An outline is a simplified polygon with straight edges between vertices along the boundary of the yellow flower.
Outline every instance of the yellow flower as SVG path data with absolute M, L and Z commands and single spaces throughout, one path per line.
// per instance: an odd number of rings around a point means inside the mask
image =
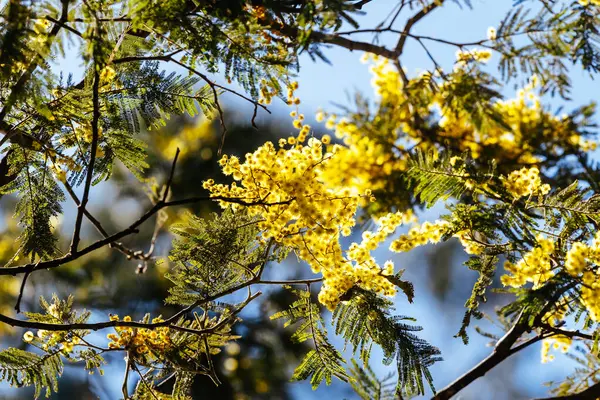
M 28 331 L 24 333 L 23 337 L 23 341 L 28 343 L 34 340 L 34 334 L 30 331 Z
M 100 76 L 100 80 L 104 82 L 109 82 L 113 80 L 116 75 L 116 74 L 115 70 L 111 67 L 109 66 L 105 66 L 101 71 L 99 75 Z

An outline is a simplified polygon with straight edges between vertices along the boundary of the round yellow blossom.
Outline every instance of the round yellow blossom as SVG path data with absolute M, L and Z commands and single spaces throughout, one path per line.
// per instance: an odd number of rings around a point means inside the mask
M 575 242 L 569 250 L 566 255 L 565 260 L 565 268 L 568 273 L 573 276 L 577 276 L 582 273 L 583 273 L 587 264 L 587 260 L 586 259 L 590 250 L 586 244 L 579 242 Z
M 100 80 L 105 82 L 109 82 L 113 80 L 116 75 L 116 73 L 114 69 L 110 66 L 105 66 L 100 72 Z
M 34 340 L 34 334 L 30 331 L 28 331 L 24 333 L 23 337 L 23 341 L 28 343 Z
M 438 243 L 449 226 L 449 223 L 445 221 L 437 221 L 433 223 L 426 222 L 421 225 L 411 228 L 407 234 L 402 235 L 391 243 L 390 250 L 396 252 L 405 252 L 411 250 L 416 247 L 430 243 Z

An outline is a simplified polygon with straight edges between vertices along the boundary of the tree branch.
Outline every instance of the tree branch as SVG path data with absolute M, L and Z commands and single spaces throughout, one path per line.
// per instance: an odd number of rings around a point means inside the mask
M 443 4 L 444 0 L 435 0 L 428 5 L 424 7 L 412 17 L 408 20 L 404 28 L 397 44 L 394 51 L 396 57 L 400 57 L 403 52 L 406 40 L 411 30 L 415 24 L 425 17 L 431 12 Z
M 75 260 L 100 248 L 115 242 L 131 234 L 139 232 L 136 229 L 160 210 L 166 207 L 176 206 L 195 203 L 205 201 L 220 201 L 247 206 L 256 206 L 260 205 L 264 206 L 281 205 L 289 204 L 296 199 L 292 198 L 287 200 L 269 203 L 262 200 L 250 201 L 240 198 L 232 198 L 220 196 L 200 196 L 196 197 L 166 202 L 161 201 L 157 203 L 127 228 L 106 238 L 97 241 L 83 249 L 56 259 L 41 262 L 38 264 L 31 263 L 20 266 L 0 268 L 0 276 L 5 275 L 15 275 L 30 272 L 35 269 L 39 270 L 55 268 Z
M 517 317 L 516 321 L 509 331 L 498 341 L 492 353 L 469 371 L 440 391 L 431 400 L 445 400 L 449 399 L 478 378 L 483 376 L 488 372 L 507 358 L 518 351 L 542 339 L 541 335 L 535 337 L 528 340 L 522 344 L 516 349 L 511 349 L 516 342 L 527 330 L 527 326 L 523 318 L 523 312 Z

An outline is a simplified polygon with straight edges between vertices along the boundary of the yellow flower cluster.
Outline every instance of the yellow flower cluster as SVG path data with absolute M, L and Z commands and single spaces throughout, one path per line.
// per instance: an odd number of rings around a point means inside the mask
M 541 357 L 541 363 L 546 363 L 554 360 L 554 355 L 549 354 L 551 349 L 559 350 L 564 353 L 567 353 L 572 343 L 572 338 L 562 335 L 558 335 L 550 338 L 544 339 L 542 342 Z
M 569 274 L 573 276 L 577 276 L 584 272 L 587 265 L 587 258 L 591 252 L 589 247 L 585 243 L 579 242 L 575 242 L 572 246 L 567 253 L 565 257 L 565 261 L 564 265 L 566 270 Z
M 458 50 L 456 53 L 457 65 L 462 66 L 460 65 L 465 65 L 470 62 L 478 62 L 487 63 L 491 58 L 492 54 L 490 50 L 486 49 L 474 49 L 470 50 Z
M 220 161 L 224 174 L 233 176 L 235 182 L 230 185 L 215 184 L 213 180 L 205 181 L 203 185 L 212 195 L 238 199 L 254 205 L 246 207 L 250 214 L 260 216 L 261 240 L 272 239 L 293 249 L 299 258 L 307 262 L 315 273 L 322 272 L 324 280 L 319 300 L 330 309 L 335 308 L 341 296 L 355 284 L 389 296 L 396 291 L 384 276 L 393 273 L 393 264 L 387 262 L 384 269 L 379 267 L 369 253 L 399 225 L 411 219 L 413 214 L 394 213 L 379 219 L 380 228 L 375 233 L 365 232 L 362 243 L 352 245 L 345 258 L 340 242 L 341 235 L 349 235 L 355 223 L 355 216 L 361 198 L 372 198 L 370 189 L 360 193 L 354 188 L 334 187 L 327 185 L 323 175 L 331 168 L 332 161 L 338 156 L 336 150 L 339 146 L 334 145 L 331 152 L 325 152 L 323 142 L 311 137 L 306 145 L 293 142 L 290 148 L 282 141 L 278 149 L 269 141 L 252 153 L 247 154 L 243 163 L 236 157 L 223 157 Z M 220 204 L 224 207 L 230 206 L 229 202 L 221 200 Z M 231 204 L 235 210 L 240 204 Z
M 108 83 L 112 81 L 115 77 L 116 75 L 116 71 L 110 66 L 105 66 L 100 72 L 99 77 L 102 82 Z
M 535 288 L 542 286 L 546 281 L 554 276 L 553 265 L 551 260 L 551 256 L 555 250 L 555 245 L 553 241 L 538 235 L 536 239 L 538 245 L 524 255 L 522 259 L 515 264 L 505 261 L 504 268 L 513 275 L 505 275 L 501 277 L 502 284 L 506 286 L 517 287 L 523 286 L 527 282 L 532 282 Z
M 588 263 L 596 265 L 600 265 L 600 232 L 598 232 L 593 240 L 591 245 L 581 242 L 574 242 L 566 254 L 564 266 L 566 271 L 572 276 L 577 277 L 581 276 L 583 283 L 581 287 L 581 302 L 587 308 L 590 313 L 590 317 L 595 321 L 600 321 L 600 277 L 596 266 L 588 270 Z
M 107 337 L 110 341 L 107 346 L 112 349 L 124 348 L 137 355 L 141 356 L 154 357 L 154 352 L 163 352 L 169 349 L 172 345 L 168 327 L 161 327 L 153 329 L 124 327 L 115 327 L 116 334 L 108 334 Z M 157 317 L 152 320 L 152 323 L 156 323 L 163 322 L 163 318 Z M 119 321 L 118 315 L 110 315 L 110 321 Z M 132 320 L 130 316 L 125 316 L 122 321 L 129 322 Z
M 482 254 L 486 246 L 476 240 L 471 232 L 465 230 L 457 233 L 454 236 L 458 238 L 464 249 L 467 254 L 476 255 Z
M 67 172 L 63 169 L 57 164 L 52 164 L 51 168 L 56 178 L 60 181 L 64 183 L 66 182 Z
M 490 106 L 502 119 L 505 124 L 491 124 L 481 129 L 476 129 L 466 113 L 441 107 L 448 90 L 452 88 L 452 82 L 446 82 L 440 85 L 441 89 L 432 102 L 432 106 L 440 107 L 442 117 L 439 122 L 439 126 L 444 130 L 441 135 L 460 140 L 459 146 L 464 150 L 470 150 L 474 158 L 478 158 L 484 149 L 494 152 L 493 156 L 499 161 L 508 160 L 530 165 L 538 160 L 534 154 L 535 148 L 529 143 L 532 138 L 541 136 L 544 142 L 550 145 L 548 151 L 552 154 L 558 154 L 561 146 L 578 146 L 584 150 L 595 146 L 590 142 L 581 140 L 579 136 L 573 129 L 568 118 L 555 116 L 542 109 L 540 98 L 533 92 L 541 84 L 538 75 L 533 75 L 527 85 L 518 91 L 516 98 L 503 101 L 497 101 Z M 510 126 L 511 130 L 506 129 L 505 125 Z
M 334 131 L 335 137 L 342 140 L 343 145 L 338 148 L 337 156 L 331 162 L 331 167 L 325 174 L 325 178 L 331 186 L 351 186 L 361 193 L 368 189 L 375 191 L 384 189 L 389 181 L 389 176 L 395 172 L 407 170 L 407 162 L 405 155 L 397 153 L 404 148 L 398 143 L 402 133 L 410 131 L 410 127 L 407 123 L 411 118 L 412 110 L 402 91 L 402 82 L 397 70 L 385 59 L 375 56 L 367 56 L 367 60 L 372 59 L 376 62 L 369 68 L 373 76 L 372 85 L 379 98 L 378 107 L 385 110 L 385 125 L 376 138 L 364 132 L 376 132 L 364 125 L 364 121 L 356 121 L 346 118 L 339 118 L 334 114 L 318 111 L 316 117 L 317 122 L 325 121 L 325 127 Z M 367 205 L 365 200 L 360 206 Z
M 600 321 L 600 278 L 598 274 L 591 271 L 587 271 L 583 273 L 582 280 L 583 284 L 581 287 L 581 302 L 586 307 L 590 314 L 590 318 L 596 322 Z
M 262 79 L 261 81 L 260 92 L 259 91 L 260 95 L 258 102 L 259 104 L 263 104 L 267 105 L 272 103 L 272 99 L 275 95 L 276 97 L 278 92 L 276 88 L 274 88 L 270 87 L 269 83 L 266 79 Z
M 298 89 L 299 85 L 297 81 L 292 81 L 294 82 L 291 82 L 288 88 L 287 97 L 287 104 L 290 105 L 298 105 L 300 104 L 300 100 L 299 98 L 295 96 L 295 91 Z
M 40 34 L 46 33 L 47 29 L 50 27 L 51 23 L 48 19 L 44 18 L 40 18 L 39 20 L 38 18 L 34 24 L 33 29 L 35 33 Z
M 550 190 L 550 186 L 547 184 L 542 184 L 539 174 L 539 171 L 537 167 L 529 168 L 523 167 L 525 168 L 511 172 L 505 179 L 503 176 L 503 183 L 506 189 L 517 199 L 518 199 L 524 196 L 529 196 L 538 194 L 543 195 L 547 194 Z
M 503 101 L 497 101 L 489 105 L 502 120 L 502 124 L 491 121 L 480 126 L 475 126 L 469 113 L 452 107 L 447 100 L 454 90 L 454 80 L 440 82 L 437 92 L 420 90 L 418 98 L 408 98 L 399 71 L 384 58 L 367 54 L 362 60 L 371 63 L 372 84 L 377 98 L 367 114 L 370 118 L 364 119 L 365 111 L 341 117 L 319 110 L 316 115 L 316 121 L 325 123 L 325 127 L 334 131 L 336 137 L 342 142 L 330 163 L 331 167 L 323 175 L 330 186 L 355 188 L 361 194 L 367 189 L 378 191 L 388 189 L 393 176 L 407 169 L 407 148 L 414 147 L 426 150 L 440 142 L 451 141 L 458 151 L 469 151 L 475 160 L 484 153 L 498 162 L 500 173 L 508 174 L 506 165 L 529 165 L 539 161 L 536 155 L 537 147 L 530 143 L 541 141 L 548 144 L 548 153 L 559 156 L 562 147 L 576 147 L 585 151 L 594 149 L 596 143 L 581 138 L 568 118 L 556 116 L 544 110 L 535 91 L 540 85 L 540 78 L 534 74 L 527 85 L 517 93 L 516 98 Z M 416 128 L 417 117 L 421 120 L 438 120 L 435 143 Z M 426 72 L 408 81 L 408 94 L 412 87 L 429 86 L 428 81 L 436 79 L 436 75 Z M 458 81 L 464 71 L 460 70 L 452 75 Z M 362 199 L 360 206 L 366 206 L 366 199 Z M 485 51 L 476 57 L 487 57 Z M 296 121 L 297 129 L 301 127 L 301 121 Z M 496 31 L 492 29 L 489 34 L 492 38 Z M 471 52 L 460 57 L 472 57 Z M 544 192 L 548 188 L 544 186 L 540 189 Z
M 71 353 L 76 345 L 81 343 L 80 337 L 66 332 L 54 332 L 43 330 L 37 330 L 37 340 L 31 331 L 27 331 L 23 336 L 23 340 L 28 343 L 38 340 L 44 350 L 47 350 L 51 347 L 58 345 L 64 353 Z
M 495 41 L 497 38 L 497 32 L 496 28 L 492 27 L 489 27 L 487 31 L 487 36 L 488 40 Z
M 324 283 L 319 294 L 319 301 L 331 310 L 337 305 L 341 296 L 354 285 L 388 296 L 393 296 L 396 292 L 396 288 L 386 277 L 394 274 L 394 265 L 392 261 L 385 262 L 382 270 L 370 253 L 375 249 L 393 233 L 398 226 L 414 219 L 412 213 L 398 213 L 389 214 L 377 220 L 379 227 L 376 232 L 367 231 L 363 232 L 361 243 L 351 243 L 341 268 L 335 268 L 323 270 Z
M 81 338 L 76 332 L 60 331 L 49 331 L 41 329 L 37 331 L 37 335 L 35 335 L 30 331 L 25 332 L 23 336 L 23 341 L 27 343 L 33 343 L 45 350 L 58 346 L 65 354 L 71 353 L 76 345 L 81 344 Z M 59 304 L 53 302 L 47 309 L 47 314 L 53 317 L 57 322 L 64 323 L 68 317 L 61 311 Z
M 447 221 L 437 221 L 433 223 L 427 221 L 421 225 L 411 228 L 407 234 L 400 236 L 391 243 L 390 250 L 396 252 L 404 252 L 409 251 L 416 247 L 430 243 L 434 244 L 440 242 L 442 237 L 451 226 Z M 459 240 L 468 254 L 481 254 L 484 249 L 484 245 L 474 240 L 472 233 L 465 230 L 454 234 Z
M 600 0 L 578 0 L 578 3 L 582 5 L 583 6 L 587 6 L 591 4 L 592 5 L 596 6 L 600 6 Z
M 408 233 L 399 237 L 392 242 L 389 249 L 394 252 L 404 252 L 409 251 L 416 247 L 430 243 L 438 243 L 442 237 L 449 225 L 449 223 L 445 221 L 437 221 L 433 223 L 425 222 L 422 225 L 411 228 Z

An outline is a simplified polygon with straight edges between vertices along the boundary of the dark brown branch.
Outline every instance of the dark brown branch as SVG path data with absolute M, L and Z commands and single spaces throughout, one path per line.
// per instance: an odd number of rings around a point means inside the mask
M 180 318 L 197 307 L 253 285 L 260 283 L 262 268 L 261 273 L 238 285 L 222 291 L 216 294 L 203 298 L 184 308 L 167 319 L 161 322 L 146 323 L 133 321 L 108 321 L 96 323 L 83 323 L 59 324 L 21 320 L 13 318 L 0 314 L 0 321 L 11 326 L 52 331 L 91 330 L 95 331 L 113 327 L 129 327 L 151 329 L 162 327 L 168 327 L 174 330 L 197 334 L 202 334 L 211 333 L 223 326 L 227 319 L 211 327 L 200 330 L 191 329 L 186 327 L 174 325 Z M 260 291 L 250 295 L 248 297 L 228 319 L 240 312 L 242 308 L 261 294 Z M 266 263 L 267 257 L 262 265 Z
M 14 308 L 17 313 L 21 312 L 20 306 L 24 292 L 27 280 L 31 272 L 27 272 L 24 276 L 21 283 L 17 300 Z
M 172 164 L 170 171 L 169 177 L 165 186 L 165 188 L 162 201 L 166 202 L 170 188 L 172 184 L 173 179 L 176 165 L 180 151 L 179 147 L 178 149 L 177 147 L 176 151 Z
M 541 335 L 530 339 L 519 346 L 518 350 L 511 348 L 528 328 L 521 313 L 511 328 L 497 343 L 492 353 L 469 371 L 440 391 L 431 399 L 436 400 L 445 400 L 449 399 L 478 378 L 483 376 L 488 372 L 507 358 L 518 351 L 542 339 Z
M 577 331 L 573 331 L 565 330 L 548 325 L 544 325 L 543 330 L 554 333 L 556 335 L 562 335 L 569 338 L 578 338 L 588 340 L 595 340 L 594 336 L 583 332 Z
M 39 270 L 55 268 L 75 260 L 100 248 L 115 242 L 127 236 L 137 232 L 137 228 L 150 218 L 160 210 L 166 207 L 176 206 L 195 203 L 205 201 L 220 201 L 247 206 L 253 206 L 262 205 L 266 206 L 290 204 L 294 199 L 268 203 L 263 200 L 249 201 L 239 198 L 232 198 L 220 196 L 200 196 L 191 198 L 165 202 L 160 201 L 127 228 L 106 238 L 97 241 L 81 250 L 56 259 L 41 262 L 38 264 L 31 263 L 20 266 L 12 267 L 0 268 L 0 276 L 5 275 L 15 275 L 30 272 L 35 269 Z
M 314 283 L 318 283 L 323 281 L 323 278 L 312 278 L 314 279 L 310 279 L 288 280 L 272 280 L 264 281 L 262 280 L 258 282 L 259 284 L 278 285 L 280 285 L 305 284 L 303 285 Z
M 402 34 L 398 42 L 394 51 L 396 57 L 400 57 L 402 55 L 407 37 L 414 25 L 429 14 L 431 12 L 443 4 L 444 0 L 435 1 L 424 7 L 412 17 L 408 20 L 402 32 Z
M 75 34 L 81 38 L 83 38 L 83 34 L 77 30 L 68 25 L 65 21 L 58 20 L 49 16 L 45 16 L 45 20 L 46 19 L 73 33 Z
M 126 247 L 121 243 L 119 242 L 109 243 L 109 247 L 115 248 L 129 258 L 139 259 L 143 258 L 143 252 L 139 251 L 135 251 Z M 110 236 L 98 220 L 86 209 L 84 209 L 84 214 L 86 217 L 103 237 L 107 238 Z M 65 180 L 64 185 L 68 193 L 76 205 L 76 206 L 80 206 L 80 201 L 70 184 Z

